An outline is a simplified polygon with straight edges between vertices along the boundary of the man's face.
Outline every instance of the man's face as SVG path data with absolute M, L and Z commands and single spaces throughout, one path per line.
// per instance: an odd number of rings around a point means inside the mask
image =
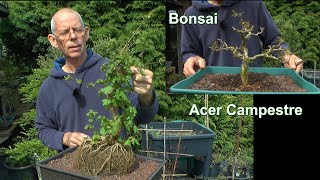
M 86 53 L 86 40 L 87 42 L 89 36 L 89 32 L 88 28 L 83 27 L 83 25 L 81 24 L 79 16 L 77 14 L 68 12 L 65 12 L 60 14 L 55 17 L 55 31 L 53 35 L 54 40 L 56 47 L 60 49 L 65 54 L 66 58 L 77 59 L 82 58 Z

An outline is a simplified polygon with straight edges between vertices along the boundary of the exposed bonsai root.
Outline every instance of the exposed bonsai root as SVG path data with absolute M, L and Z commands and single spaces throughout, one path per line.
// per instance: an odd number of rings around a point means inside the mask
M 120 175 L 128 173 L 133 170 L 135 163 L 135 157 L 133 152 L 131 148 L 126 148 L 122 145 L 120 143 L 114 142 L 114 144 L 110 145 L 110 142 L 103 143 L 98 145 L 94 145 L 90 144 L 90 140 L 86 140 L 82 146 L 78 147 L 75 153 L 76 158 L 77 156 L 77 161 L 73 165 L 73 167 L 78 169 L 87 174 L 90 174 L 91 176 L 106 175 Z

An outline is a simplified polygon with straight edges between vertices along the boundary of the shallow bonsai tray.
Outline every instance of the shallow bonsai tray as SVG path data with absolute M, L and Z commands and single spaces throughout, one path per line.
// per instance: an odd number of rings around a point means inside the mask
M 65 154 L 73 152 L 76 148 L 70 148 L 68 149 L 63 151 L 53 156 L 41 161 L 37 163 L 37 167 L 39 167 L 41 174 L 41 178 L 45 180 L 93 180 L 97 180 L 97 178 L 92 177 L 63 170 L 57 169 L 54 168 L 48 165 L 47 164 L 51 161 L 63 157 Z M 159 166 L 154 173 L 149 176 L 148 180 L 156 180 L 161 179 L 162 172 L 164 164 L 165 164 L 165 160 L 156 158 L 152 158 L 144 156 L 137 155 L 135 156 L 139 159 L 150 160 L 155 161 L 159 163 Z
M 193 75 L 186 79 L 182 80 L 171 87 L 170 86 L 170 91 L 174 93 L 189 94 L 320 94 L 320 90 L 315 86 L 311 83 L 302 78 L 299 74 L 292 70 L 287 68 L 273 68 L 251 67 L 249 68 L 249 72 L 258 73 L 266 73 L 272 75 L 282 75 L 289 76 L 296 84 L 302 88 L 306 89 L 306 92 L 264 92 L 242 91 L 220 91 L 204 90 L 200 90 L 188 89 L 188 87 L 196 82 L 200 79 L 206 74 L 239 74 L 241 69 L 240 67 L 230 67 L 212 66 L 208 66 L 204 69 L 199 71 Z

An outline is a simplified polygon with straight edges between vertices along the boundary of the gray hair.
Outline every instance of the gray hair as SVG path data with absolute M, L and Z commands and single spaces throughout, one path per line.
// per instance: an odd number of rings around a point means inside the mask
M 55 31 L 55 25 L 54 18 L 55 14 L 51 19 L 50 23 L 51 25 L 51 33 L 53 33 L 54 35 Z M 78 15 L 80 20 L 80 22 L 82 26 L 83 27 L 84 27 L 84 23 L 80 14 L 77 12 L 71 9 L 69 10 L 72 11 Z

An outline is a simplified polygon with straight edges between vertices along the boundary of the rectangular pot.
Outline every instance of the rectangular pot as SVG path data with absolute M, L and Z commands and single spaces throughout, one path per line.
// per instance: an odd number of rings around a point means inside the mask
M 56 179 L 63 180 L 96 180 L 96 178 L 79 174 L 58 169 L 56 169 L 52 167 L 47 165 L 50 161 L 61 158 L 64 154 L 70 153 L 74 151 L 76 148 L 70 148 L 68 149 L 48 158 L 37 163 L 37 166 L 40 170 L 42 179 L 47 180 L 58 180 Z M 137 158 L 147 160 L 152 160 L 158 162 L 159 162 L 159 166 L 155 172 L 147 179 L 149 180 L 157 180 L 161 179 L 162 172 L 165 161 L 162 159 L 152 158 L 144 156 L 136 155 Z
M 199 161 L 190 156 L 178 155 L 179 159 L 177 168 L 189 174 L 200 176 L 209 176 L 209 167 L 211 163 L 212 159 L 212 146 L 215 134 L 212 130 L 200 124 L 195 122 L 185 121 L 174 121 L 172 122 L 166 122 L 166 130 L 171 129 L 181 130 L 182 124 L 184 122 L 183 129 L 186 130 L 192 130 L 196 131 L 201 132 L 201 134 L 181 136 L 165 136 L 167 137 L 154 135 L 156 134 L 151 132 L 153 131 L 148 131 L 148 144 L 146 141 L 146 131 L 142 131 L 142 139 L 141 146 L 143 150 L 163 152 L 165 148 L 167 153 L 180 153 L 184 154 L 193 155 L 194 157 L 199 156 L 203 157 L 203 160 Z M 164 122 L 150 122 L 147 127 L 150 129 L 164 129 Z M 167 155 L 171 160 L 175 160 L 177 155 L 173 154 L 169 154 Z M 163 153 L 155 154 L 151 153 L 157 157 L 163 158 Z M 178 150 L 178 146 L 180 137 L 181 138 L 179 152 Z M 146 128 L 146 125 L 140 125 L 139 128 Z M 164 146 L 164 139 L 166 143 Z
M 301 74 L 302 78 L 303 78 L 307 81 L 311 83 L 317 87 L 320 88 L 320 71 L 309 69 L 303 69 L 302 71 L 301 69 Z
M 291 77 L 294 82 L 299 86 L 307 90 L 307 92 L 255 92 L 249 91 L 251 92 L 237 91 L 220 91 L 202 90 L 198 90 L 188 89 L 188 87 L 200 79 L 206 74 L 239 74 L 242 69 L 239 67 L 230 67 L 212 66 L 208 66 L 204 69 L 199 71 L 190 77 L 181 81 L 170 87 L 170 91 L 174 93 L 193 94 L 320 94 L 320 90 L 317 87 L 303 79 L 299 74 L 292 70 L 287 68 L 273 68 L 251 67 L 249 68 L 249 72 L 260 73 L 265 73 L 273 75 L 285 75 Z

